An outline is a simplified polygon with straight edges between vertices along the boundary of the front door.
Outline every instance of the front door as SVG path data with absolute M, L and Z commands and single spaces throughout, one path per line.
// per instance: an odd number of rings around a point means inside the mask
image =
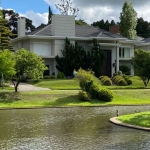
M 102 74 L 104 76 L 112 77 L 111 76 L 111 50 L 104 50 L 104 52 L 106 56 L 105 62 L 103 67 Z

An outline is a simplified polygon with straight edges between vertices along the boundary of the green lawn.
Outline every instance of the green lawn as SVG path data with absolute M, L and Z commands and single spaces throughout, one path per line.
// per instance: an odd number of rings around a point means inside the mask
M 23 108 L 24 107 L 41 107 L 60 106 L 98 106 L 117 105 L 137 105 L 150 104 L 150 91 L 149 89 L 141 90 L 132 90 L 113 90 L 114 96 L 114 98 L 112 102 L 105 102 L 97 100 L 92 100 L 89 102 L 85 102 L 79 101 L 78 96 L 78 90 L 59 90 L 41 91 L 21 92 L 16 93 L 11 91 L 0 91 L 0 108 L 4 108 L 19 107 Z
M 36 86 L 48 88 L 55 90 L 78 90 L 80 89 L 78 81 L 74 79 L 44 79 L 38 82 L 30 82 L 30 83 L 35 85 Z M 116 85 L 110 86 L 103 86 L 103 85 L 101 86 L 109 89 L 145 89 L 143 82 L 139 77 L 135 76 L 134 77 L 130 77 L 131 81 L 132 79 L 133 84 L 129 86 L 114 86 Z M 150 82 L 147 87 L 147 89 L 150 89 Z
M 124 123 L 135 125 L 145 127 L 149 127 L 150 129 L 150 112 L 141 112 L 143 113 L 138 113 L 126 115 L 118 117 L 117 119 Z
M 44 79 L 38 82 L 28 82 L 34 85 L 35 86 L 47 88 L 49 88 L 53 90 L 78 90 L 80 89 L 78 81 L 73 79 Z

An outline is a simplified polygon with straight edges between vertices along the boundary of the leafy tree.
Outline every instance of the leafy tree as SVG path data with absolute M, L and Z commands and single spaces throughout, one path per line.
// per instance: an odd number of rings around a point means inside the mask
M 143 21 L 145 20 L 141 17 L 137 19 L 137 24 L 136 28 L 137 34 L 138 35 L 142 37 L 146 38 L 150 37 L 150 23 L 147 21 Z
M 12 33 L 6 25 L 7 24 L 7 20 L 3 18 L 3 14 L 1 10 L 0 11 L 0 50 L 8 49 L 11 50 L 13 49 L 11 44 L 10 43 L 10 37 L 14 35 Z
M 110 24 L 111 26 L 116 25 L 115 21 L 113 20 L 111 20 Z
M 41 25 L 39 25 L 36 29 L 42 28 L 47 26 L 46 25 L 46 24 L 41 23 Z
M 16 35 L 12 36 L 12 38 L 18 37 L 17 36 L 17 24 L 19 16 L 19 14 L 14 12 L 14 10 L 6 10 L 4 9 L 2 10 L 3 14 L 3 18 L 7 18 L 7 20 L 8 20 L 6 25 L 5 26 L 9 27 L 9 28 L 12 32 L 12 33 Z M 30 28 L 31 31 L 35 30 L 35 26 L 32 24 L 32 20 L 31 20 L 27 18 L 26 19 L 26 29 Z
M 89 58 L 91 58 L 90 65 L 90 67 L 88 68 L 93 69 L 91 70 L 95 72 L 95 76 L 98 77 L 102 75 L 102 71 L 105 60 L 105 54 L 103 50 L 101 50 L 100 46 L 96 39 L 93 39 L 93 47 L 91 51 L 90 52 L 89 50 L 90 54 Z
M 51 24 L 52 20 L 52 17 L 53 13 L 50 6 L 49 7 L 48 21 L 48 24 Z
M 15 56 L 16 63 L 15 65 L 16 73 L 15 78 L 16 76 L 17 80 L 15 83 L 12 77 L 12 83 L 14 84 L 15 92 L 17 92 L 18 86 L 21 80 L 21 78 L 26 76 L 32 78 L 30 79 L 38 80 L 43 77 L 43 73 L 47 68 L 44 63 L 44 62 L 41 57 L 36 55 L 36 54 L 31 51 L 29 51 L 25 49 L 23 49 L 16 51 Z
M 120 31 L 122 35 L 130 39 L 135 39 L 136 34 L 136 30 L 134 29 L 136 29 L 137 21 L 137 15 L 132 5 L 132 3 L 125 1 L 124 5 L 123 5 L 121 14 L 120 15 Z
M 59 4 L 55 5 L 58 10 L 59 10 L 61 14 L 66 15 L 74 15 L 76 17 L 78 15 L 79 9 L 77 8 L 72 7 L 72 3 L 71 0 L 61 0 L 62 2 L 62 4 Z
M 94 74 L 98 77 L 101 75 L 102 67 L 104 63 L 105 59 L 105 55 L 103 51 L 100 49 L 100 45 L 98 44 L 97 40 L 94 39 L 93 41 L 93 45 L 94 45 L 92 50 L 87 51 L 81 46 L 76 42 L 75 41 L 75 45 L 70 42 L 69 39 L 66 38 L 65 47 L 63 51 L 62 49 L 62 53 L 63 57 L 56 56 L 55 59 L 57 63 L 57 64 L 56 68 L 61 72 L 62 72 L 67 76 L 72 76 L 73 71 L 74 69 L 78 70 L 79 68 L 86 69 L 84 70 L 90 69 L 96 73 Z
M 80 19 L 79 20 L 75 20 L 75 24 L 80 25 L 88 25 L 84 20 Z
M 64 50 L 61 50 L 63 57 L 59 57 L 58 54 L 55 58 L 55 59 L 57 63 L 57 64 L 56 68 L 61 72 L 62 72 L 67 76 L 71 76 L 73 75 L 73 71 L 74 69 L 78 70 L 81 66 L 81 68 L 87 68 L 85 67 L 86 59 L 85 61 L 86 57 L 86 53 L 83 47 L 77 44 L 79 43 L 75 42 L 75 45 L 70 42 L 68 38 L 66 38 L 65 42 L 65 46 Z
M 139 76 L 143 81 L 145 87 L 147 87 L 148 84 L 150 79 L 150 52 L 144 51 L 146 50 L 138 49 L 136 51 L 135 49 L 134 57 L 132 57 L 131 61 L 135 71 L 135 74 Z
M 0 51 L 0 79 L 2 79 L 2 75 L 5 79 L 10 79 L 16 72 L 14 67 L 15 65 L 14 55 L 11 51 L 7 50 L 2 50 L 4 51 Z

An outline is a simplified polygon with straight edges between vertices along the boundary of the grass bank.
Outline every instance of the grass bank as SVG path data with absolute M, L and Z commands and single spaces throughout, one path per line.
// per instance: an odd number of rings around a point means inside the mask
M 49 88 L 53 90 L 78 90 L 80 89 L 78 81 L 74 79 L 44 79 L 37 82 L 28 82 L 34 85 L 35 86 L 47 88 Z M 128 86 L 118 86 L 114 85 L 110 86 L 103 86 L 103 85 L 101 86 L 109 89 L 113 89 L 111 90 L 116 89 L 145 89 L 143 82 L 139 77 L 135 76 L 129 78 L 132 80 L 133 84 Z M 146 89 L 150 89 L 150 83 L 149 83 Z
M 113 90 L 114 96 L 114 98 L 112 102 L 107 102 L 96 100 L 92 100 L 88 102 L 83 102 L 78 99 L 78 90 L 59 90 L 41 91 L 21 92 L 16 93 L 11 91 L 0 91 L 0 108 L 16 108 L 35 107 L 45 107 L 64 106 L 98 106 L 117 105 L 141 105 L 148 104 L 150 105 L 150 89 L 144 90 L 140 89 L 142 90 L 132 90 Z
M 146 127 L 150 128 L 150 112 L 141 112 L 143 113 L 138 113 L 126 115 L 121 116 L 117 118 L 119 120 L 124 123 L 125 123 L 138 126 Z

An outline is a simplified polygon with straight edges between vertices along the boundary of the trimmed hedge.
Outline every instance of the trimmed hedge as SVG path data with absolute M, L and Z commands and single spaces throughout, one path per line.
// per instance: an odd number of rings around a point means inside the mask
M 110 90 L 106 89 L 101 89 L 99 92 L 99 100 L 105 101 L 109 102 L 112 101 L 113 97 L 113 94 Z
M 112 80 L 114 83 L 115 84 L 121 86 L 126 86 L 127 84 L 127 83 L 123 77 L 119 75 L 115 75 L 117 76 L 114 76 Z
M 88 93 L 84 91 L 80 91 L 78 95 L 79 95 L 79 100 L 84 101 L 90 101 L 91 99 Z
M 57 77 L 58 79 L 62 79 L 66 77 L 65 76 L 63 72 L 58 72 Z
M 99 79 L 101 81 L 102 85 L 111 86 L 112 84 L 112 83 L 111 79 L 107 76 L 100 76 Z

